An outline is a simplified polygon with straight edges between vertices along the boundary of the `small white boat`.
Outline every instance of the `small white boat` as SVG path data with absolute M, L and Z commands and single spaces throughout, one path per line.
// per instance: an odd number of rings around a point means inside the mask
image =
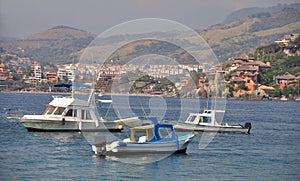
M 188 145 L 191 140 L 194 136 L 194 134 L 189 134 L 179 137 L 176 135 L 172 124 L 159 124 L 156 120 L 153 124 L 136 127 L 130 128 L 130 137 L 122 140 L 123 141 L 115 141 L 109 144 L 107 144 L 104 136 L 96 136 L 93 144 L 92 149 L 96 155 L 122 155 L 151 154 L 166 154 L 181 153 L 185 153 Z M 143 118 L 138 117 L 142 120 Z
M 165 121 L 163 122 L 175 124 L 174 125 L 174 127 L 176 131 L 187 131 L 206 132 L 210 132 L 229 133 L 248 133 L 249 135 L 252 126 L 250 122 L 246 123 L 243 125 L 230 125 L 227 123 L 223 124 L 219 124 L 216 120 L 216 116 L 215 115 L 216 111 L 214 110 L 204 110 L 204 112 L 202 113 L 190 113 L 188 117 L 184 123 L 180 122 L 170 121 Z
M 96 108 L 95 100 L 94 95 L 94 91 L 92 90 L 89 96 L 89 100 L 82 100 L 76 99 L 72 96 L 53 96 L 53 100 L 48 104 L 45 105 L 46 109 L 43 114 L 39 115 L 26 115 L 17 118 L 27 129 L 29 131 L 107 131 L 107 130 L 111 131 L 120 132 L 123 126 L 113 121 L 107 121 L 98 115 Z M 109 100 L 105 100 L 102 102 L 112 102 Z M 69 86 L 75 86 L 73 84 Z

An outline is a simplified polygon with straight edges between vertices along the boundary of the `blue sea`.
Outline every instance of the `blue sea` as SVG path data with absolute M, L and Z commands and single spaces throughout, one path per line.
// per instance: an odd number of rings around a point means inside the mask
M 251 122 L 252 126 L 251 134 L 216 134 L 211 142 L 203 149 L 199 144 L 201 133 L 188 146 L 187 154 L 171 155 L 157 161 L 141 164 L 130 163 L 130 159 L 153 159 L 148 157 L 134 158 L 126 158 L 128 162 L 115 158 L 94 156 L 91 147 L 82 133 L 38 132 L 28 132 L 20 123 L 13 119 L 6 119 L 7 109 L 17 109 L 18 111 L 42 113 L 44 109 L 43 104 L 49 103 L 52 99 L 51 94 L 0 93 L 0 180 L 300 180 L 300 102 L 286 101 L 247 101 L 227 100 L 226 109 L 223 123 L 236 124 Z M 159 98 L 164 100 L 171 110 L 163 113 L 169 119 L 177 119 L 180 108 L 179 99 L 175 98 Z M 130 97 L 135 112 L 149 112 L 149 110 L 139 107 L 139 103 L 147 104 L 151 97 Z M 102 116 L 113 117 L 119 114 L 112 111 L 110 106 L 99 107 L 100 111 L 107 110 Z M 205 105 L 205 100 L 200 100 L 201 107 Z

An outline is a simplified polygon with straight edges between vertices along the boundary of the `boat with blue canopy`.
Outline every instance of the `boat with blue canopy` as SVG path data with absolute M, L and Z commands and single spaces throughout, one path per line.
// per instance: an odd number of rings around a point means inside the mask
M 124 155 L 128 154 L 132 155 L 137 154 L 166 154 L 181 153 L 185 153 L 188 145 L 194 136 L 194 134 L 187 134 L 183 136 L 178 137 L 176 133 L 172 124 L 166 124 L 158 123 L 157 119 L 152 117 L 138 117 L 140 121 L 148 120 L 152 121 L 152 124 L 148 124 L 136 127 L 130 127 L 130 137 L 120 140 L 114 141 L 110 143 L 106 143 L 105 136 L 96 136 L 93 144 L 92 149 L 96 155 Z

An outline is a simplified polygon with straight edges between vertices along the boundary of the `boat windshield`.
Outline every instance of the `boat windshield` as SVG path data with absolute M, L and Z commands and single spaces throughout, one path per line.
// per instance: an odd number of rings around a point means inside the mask
M 194 121 L 196 117 L 196 115 L 191 115 L 193 116 L 189 116 L 187 120 L 187 122 L 194 122 Z
M 51 115 L 55 109 L 55 107 L 47 107 L 47 108 L 44 112 L 43 114 L 46 115 Z
M 158 131 L 159 135 L 161 139 L 166 138 L 172 138 L 172 130 L 169 128 L 159 128 Z
M 57 107 L 54 113 L 54 115 L 61 115 L 64 111 L 65 108 L 61 107 Z
M 154 135 L 152 139 L 148 142 L 165 141 L 170 141 L 175 139 L 175 133 L 173 129 L 173 125 L 165 124 L 158 124 L 154 126 L 154 132 L 153 130 Z

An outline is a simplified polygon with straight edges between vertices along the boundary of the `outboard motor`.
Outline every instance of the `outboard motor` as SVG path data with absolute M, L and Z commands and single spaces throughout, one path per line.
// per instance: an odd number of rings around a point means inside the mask
M 244 128 L 248 128 L 248 129 L 247 133 L 250 134 L 250 131 L 252 127 L 251 124 L 251 122 L 247 122 L 246 124 L 245 122 Z
M 93 146 L 92 144 L 92 149 L 95 153 L 97 155 L 103 156 L 105 154 L 106 150 L 106 141 L 105 136 L 95 136 Z

